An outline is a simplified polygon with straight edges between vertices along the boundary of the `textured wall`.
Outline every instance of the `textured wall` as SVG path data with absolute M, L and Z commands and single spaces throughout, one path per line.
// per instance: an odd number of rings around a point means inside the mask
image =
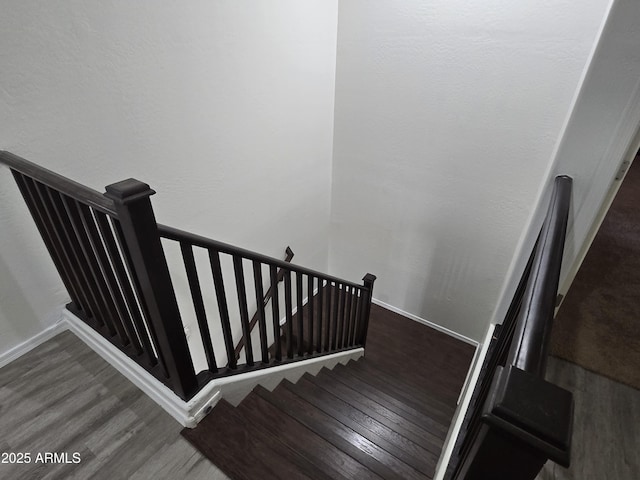
M 640 124 L 640 29 L 637 20 L 640 16 L 640 3 L 634 0 L 614 0 L 611 4 L 597 43 L 582 80 L 556 150 L 546 178 L 542 183 L 527 228 L 523 230 L 522 238 L 515 255 L 500 299 L 497 303 L 494 322 L 502 322 L 518 280 L 525 266 L 547 209 L 554 177 L 559 174 L 568 174 L 574 178 L 572 199 L 560 286 L 561 292 L 566 293 L 569 281 L 590 242 L 589 232 L 610 189 L 623 159 L 633 156 L 639 138 L 634 139 Z M 456 417 L 452 431 L 440 460 L 440 467 L 446 467 L 465 413 L 463 409 L 468 403 L 481 362 L 477 363 Z M 443 479 L 444 468 L 439 468 L 434 478 Z
M 629 147 L 638 131 L 640 123 L 640 51 L 637 47 L 640 43 L 640 26 L 636 20 L 640 15 L 640 3 L 632 0 L 614 0 L 575 102 L 547 178 L 541 185 L 537 209 L 533 214 L 528 230 L 523 233 L 522 246 L 514 257 L 513 277 L 505 291 L 504 299 L 498 305 L 496 317 L 497 322 L 504 315 L 517 278 L 526 265 L 527 253 L 532 248 L 545 213 L 554 176 L 566 173 L 574 178 L 572 204 L 568 227 L 560 286 L 560 291 L 565 295 L 591 241 L 591 230 L 595 223 L 603 220 L 597 218 L 610 190 L 615 183 L 615 178 L 623 160 L 634 157 L 639 137 L 635 139 L 636 144 Z
M 610 1 L 587 1 L 577 16 L 572 2 L 443 2 L 343 0 L 340 4 L 335 131 L 333 118 L 338 2 L 304 1 L 200 2 L 43 2 L 7 1 L 0 20 L 0 146 L 101 190 L 104 185 L 131 176 L 146 181 L 160 193 L 153 198 L 158 220 L 279 257 L 288 243 L 296 250 L 296 261 L 326 270 L 329 205 L 333 201 L 329 271 L 355 280 L 368 270 L 378 275 L 376 298 L 478 340 L 495 306 L 517 245 L 527 246 L 526 226 L 534 223 L 533 205 L 544 196 L 553 154 L 584 66 Z M 48 314 L 66 301 L 66 295 L 16 189 L 5 170 L 0 179 L 0 354 L 48 326 Z M 611 98 L 595 94 L 592 110 L 621 99 L 610 89 Z M 584 129 L 575 129 L 573 144 L 580 145 L 580 137 L 597 133 L 586 119 Z M 593 92 L 607 85 L 605 74 L 593 85 Z M 571 157 L 567 167 L 579 165 L 580 151 Z M 612 128 L 613 123 L 602 116 L 600 126 Z M 594 162 L 589 176 L 602 175 Z M 335 134 L 333 177 L 331 162 L 334 130 Z M 611 59 L 619 45 L 612 43 Z
M 497 302 L 513 256 L 550 167 L 554 151 L 585 65 L 610 1 L 596 0 L 583 4 L 578 16 L 571 1 L 496 1 L 473 3 L 447 0 L 431 2 L 343 0 L 339 5 L 330 266 L 335 273 L 352 277 L 366 269 L 378 275 L 375 298 L 477 340 L 482 337 Z
M 159 192 L 153 199 L 158 221 L 280 257 L 288 244 L 294 249 L 297 262 L 323 270 L 327 268 L 337 11 L 337 1 L 170 1 L 4 1 L 0 21 L 0 146 L 100 190 L 107 184 L 132 176 L 146 182 Z M 1 170 L 0 179 L 0 354 L 43 329 L 51 320 L 46 315 L 68 299 L 8 171 Z

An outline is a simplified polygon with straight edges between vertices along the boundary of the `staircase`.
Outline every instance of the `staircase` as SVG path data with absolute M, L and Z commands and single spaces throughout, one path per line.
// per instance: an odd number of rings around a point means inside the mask
M 149 198 L 156 192 L 144 183 L 131 178 L 108 186 L 103 194 L 8 152 L 0 151 L 0 163 L 9 167 L 71 300 L 67 306 L 101 351 L 107 351 L 120 366 L 156 394 L 167 387 L 174 393 L 160 402 L 169 412 L 178 412 L 183 425 L 193 425 L 217 402 L 211 413 L 195 428 L 182 434 L 232 478 L 323 478 L 393 478 L 404 479 L 433 478 L 474 347 L 372 304 L 375 275 L 367 273 L 359 284 L 291 263 L 291 250 L 283 261 L 158 223 Z M 573 401 L 570 393 L 544 380 L 548 341 L 554 314 L 570 203 L 572 179 L 561 175 L 555 181 L 549 209 L 536 244 L 505 319 L 481 365 L 480 379 L 473 393 L 451 460 L 446 460 L 448 479 L 534 479 L 548 458 L 564 466 L 569 465 Z M 180 249 L 198 332 L 189 343 L 173 282 L 177 273 L 169 270 L 163 243 Z M 283 378 L 298 378 L 295 384 L 285 379 L 271 392 L 258 385 L 243 399 L 236 407 L 221 398 L 232 383 L 243 395 L 258 383 L 271 385 Z M 311 371 L 362 355 L 366 348 L 366 358 L 310 375 Z M 206 288 L 213 288 L 217 309 L 205 306 Z M 209 268 L 214 285 L 201 284 L 199 271 Z M 209 261 L 195 262 L 204 253 Z M 194 362 L 195 351 L 203 357 Z M 259 330 L 252 340 L 253 326 Z
M 8 166 L 72 301 L 66 306 L 100 349 L 115 349 L 114 360 L 132 368 L 149 383 L 170 388 L 173 413 L 177 408 L 184 425 L 193 425 L 215 404 L 213 411 L 197 428 L 182 433 L 233 478 L 432 478 L 473 348 L 372 304 L 375 276 L 367 273 L 359 284 L 287 262 L 293 253 L 289 250 L 284 261 L 158 223 L 150 199 L 155 192 L 146 184 L 131 178 L 108 186 L 103 194 L 10 153 L 0 151 L 0 163 Z M 164 246 L 180 251 L 182 267 L 169 269 Z M 366 345 L 366 359 L 330 370 L 323 369 L 315 376 L 304 374 L 361 356 Z M 190 297 L 178 299 L 173 283 L 185 277 Z M 196 315 L 197 332 L 188 340 L 183 317 Z M 273 385 L 282 378 L 297 379 L 295 385 L 284 379 L 272 392 L 253 385 Z M 200 281 L 203 270 L 209 270 L 213 283 Z M 224 397 L 244 400 L 235 408 Z M 193 311 L 180 308 L 191 300 Z M 213 293 L 215 305 L 204 301 Z
M 305 369 L 311 364 L 360 353 L 365 346 L 375 275 L 365 274 L 362 285 L 289 263 L 294 253 L 289 249 L 284 261 L 158 223 L 150 199 L 155 192 L 146 184 L 132 178 L 106 186 L 103 194 L 9 152 L 0 151 L 0 163 L 9 167 L 71 300 L 66 307 L 82 324 L 87 326 L 127 357 L 119 361 L 138 365 L 145 371 L 144 378 L 164 384 L 183 401 L 175 407 L 183 412 L 184 424 L 198 422 L 196 418 L 220 392 L 205 391 L 206 398 L 191 402 L 210 382 L 234 376 L 238 385 L 249 377 L 270 375 L 269 369 L 297 364 L 296 368 Z M 184 277 L 188 286 L 192 310 L 182 311 L 173 285 Z M 179 249 L 184 269 L 169 268 L 163 244 Z M 195 315 L 194 338 L 188 339 L 184 319 Z M 204 270 L 209 270 L 214 285 L 199 281 Z M 207 308 L 206 298 L 211 298 L 218 308 Z M 294 351 L 293 332 L 301 340 Z M 256 324 L 259 334 L 252 339 L 252 329 Z M 274 341 L 274 351 L 269 351 L 270 341 Z M 240 363 L 240 350 L 245 353 Z
M 305 374 L 294 383 L 284 379 L 272 392 L 258 385 L 236 407 L 222 399 L 207 417 L 194 429 L 184 429 L 182 434 L 232 479 L 305 479 L 407 479 L 432 478 L 455 408 L 457 396 L 473 351 L 471 347 L 373 304 L 366 357 L 330 369 L 324 368 L 315 375 Z M 425 348 L 415 348 L 405 342 L 417 338 Z M 399 369 L 401 362 L 412 367 Z

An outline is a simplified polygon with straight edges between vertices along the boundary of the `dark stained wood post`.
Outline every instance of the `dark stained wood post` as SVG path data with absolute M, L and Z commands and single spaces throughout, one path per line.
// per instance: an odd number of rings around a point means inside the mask
M 184 400 L 191 398 L 198 388 L 196 377 L 167 264 L 159 235 L 150 197 L 155 192 L 146 184 L 134 179 L 129 179 L 107 186 L 105 196 L 114 202 L 126 246 L 129 252 L 149 316 L 150 328 L 154 334 L 159 354 L 166 369 L 174 392 Z
M 570 392 L 548 382 L 536 375 L 519 369 L 515 366 L 497 367 L 492 386 L 492 390 L 483 407 L 480 426 L 454 478 L 458 480 L 511 479 L 534 480 L 545 463 L 549 459 L 565 467 L 569 467 L 570 459 L 573 413 L 573 398 Z
M 370 312 L 371 308 L 372 296 L 374 283 L 377 277 L 373 274 L 367 273 L 363 278 L 364 285 L 363 294 L 364 295 L 361 313 L 361 321 L 359 337 L 360 339 L 359 344 L 364 348 L 366 344 Z

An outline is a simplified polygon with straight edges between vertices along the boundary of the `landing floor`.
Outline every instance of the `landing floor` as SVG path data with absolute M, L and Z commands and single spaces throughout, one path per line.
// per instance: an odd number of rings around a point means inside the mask
M 0 370 L 0 456 L 6 452 L 30 453 L 31 464 L 12 464 L 0 463 L 0 478 L 9 480 L 72 479 L 194 479 L 220 480 L 228 478 L 180 436 L 181 426 L 136 387 L 70 332 L 63 332 Z M 73 462 L 73 453 L 79 453 L 80 463 L 45 464 L 35 463 L 37 455 L 47 453 L 68 453 L 68 461 Z

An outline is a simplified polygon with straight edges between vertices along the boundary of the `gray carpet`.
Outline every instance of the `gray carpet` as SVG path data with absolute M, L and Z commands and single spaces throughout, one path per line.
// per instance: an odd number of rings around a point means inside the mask
M 551 341 L 551 354 L 577 364 L 587 369 L 631 386 L 640 390 L 640 158 L 635 159 L 558 313 Z

